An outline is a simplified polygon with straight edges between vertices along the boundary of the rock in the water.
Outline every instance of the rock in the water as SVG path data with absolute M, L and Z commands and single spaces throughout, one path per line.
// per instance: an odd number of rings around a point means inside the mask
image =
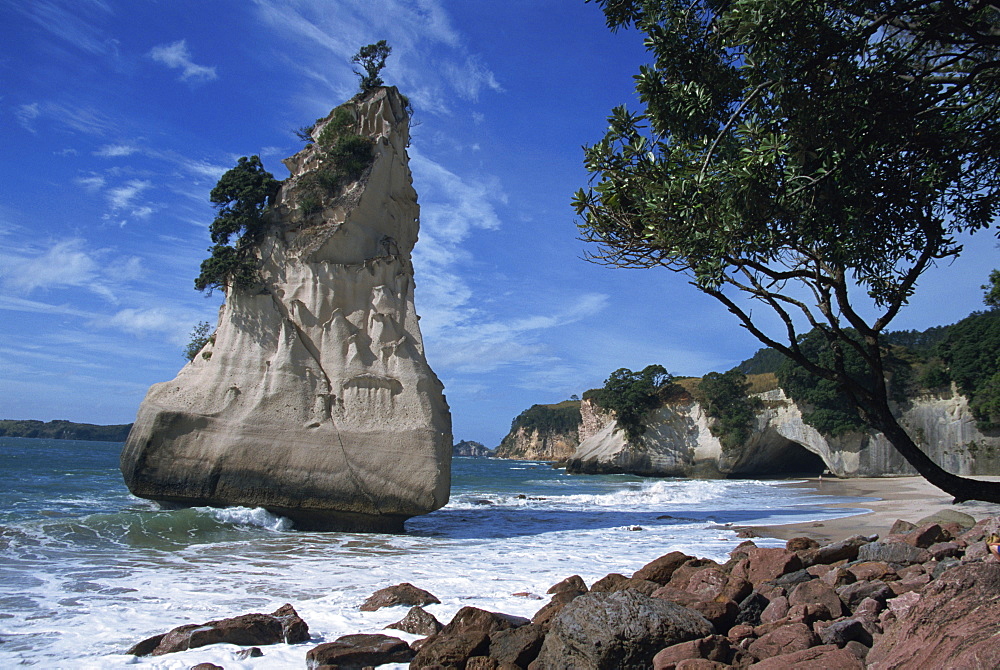
M 650 598 L 633 591 L 626 590 L 612 593 L 589 593 L 578 597 L 568 604 L 553 621 L 534 665 L 539 670 L 591 668 L 649 669 L 655 654 L 665 647 L 682 642 L 706 637 L 715 633 L 712 625 L 702 616 L 686 608 L 665 600 Z
M 413 606 L 404 618 L 398 622 L 387 625 L 386 629 L 397 629 L 408 633 L 427 636 L 436 634 L 443 628 L 442 624 L 431 614 L 418 606 Z
M 244 646 L 302 642 L 309 639 L 308 627 L 291 606 L 286 604 L 271 614 L 254 613 L 200 624 L 188 624 L 177 627 L 167 633 L 149 638 L 134 645 L 127 653 L 138 656 L 159 655 L 196 648 L 212 644 L 226 643 Z
M 121 469 L 130 491 L 139 497 L 185 505 L 262 507 L 292 519 L 299 529 L 401 531 L 404 519 L 436 510 L 447 503 L 450 489 L 451 421 L 442 386 L 426 362 L 414 304 L 414 279 L 410 255 L 417 238 L 419 210 L 405 152 L 409 139 L 407 106 L 396 89 L 380 87 L 348 103 L 346 112 L 355 119 L 353 132 L 372 141 L 372 162 L 359 179 L 344 183 L 322 145 L 335 113 L 312 130 L 317 141 L 286 162 L 291 174 L 275 197 L 254 250 L 260 266 L 260 286 L 251 290 L 229 289 L 211 342 L 171 381 L 153 385 L 143 402 L 121 456 Z
M 423 606 L 433 604 L 441 604 L 439 600 L 432 594 L 409 583 L 402 583 L 397 585 L 381 589 L 368 598 L 360 607 L 360 611 L 375 611 L 381 608 L 401 605 L 412 606 Z
M 308 651 L 306 658 L 307 666 L 310 670 L 324 666 L 333 666 L 342 670 L 357 669 L 389 663 L 407 663 L 413 658 L 414 653 L 407 643 L 401 639 L 380 634 L 357 634 L 339 637 L 334 642 L 321 644 Z

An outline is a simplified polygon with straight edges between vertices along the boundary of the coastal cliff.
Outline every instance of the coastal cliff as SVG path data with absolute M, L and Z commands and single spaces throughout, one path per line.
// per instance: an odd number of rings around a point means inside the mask
M 419 210 L 408 164 L 409 120 L 406 100 L 393 88 L 377 88 L 332 111 L 312 128 L 313 143 L 285 162 L 290 171 L 266 214 L 266 227 L 255 249 L 262 288 L 243 291 L 229 288 L 214 336 L 174 380 L 154 385 L 143 402 L 121 456 L 121 469 L 128 487 L 136 496 L 185 505 L 258 506 L 291 518 L 300 529 L 400 531 L 406 518 L 436 510 L 448 502 L 450 484 L 451 420 L 442 385 L 427 364 L 414 306 L 414 280 L 410 254 L 417 239 Z M 334 129 L 343 127 L 371 144 L 371 161 L 358 178 L 343 183 L 331 178 L 338 165 L 325 148 Z
M 736 448 L 727 450 L 711 431 L 713 420 L 695 399 L 667 405 L 650 413 L 645 422 L 647 432 L 631 442 L 612 420 L 584 439 L 567 463 L 568 471 L 578 473 L 628 473 L 652 476 L 707 477 L 819 474 L 826 470 L 839 477 L 905 476 L 917 474 L 878 432 L 854 432 L 835 437 L 824 435 L 803 421 L 801 409 L 779 389 L 758 395 L 763 403 L 748 441 Z M 909 400 L 898 409 L 902 424 L 931 458 L 952 473 L 963 475 L 991 475 L 1000 473 L 1000 436 L 981 432 L 964 396 L 954 392 L 947 395 L 925 395 Z
M 503 439 L 495 451 L 495 457 L 499 458 L 564 462 L 574 454 L 580 441 L 581 421 L 580 401 L 570 400 L 562 403 L 547 405 L 535 405 L 523 412 L 513 421 L 510 432 Z

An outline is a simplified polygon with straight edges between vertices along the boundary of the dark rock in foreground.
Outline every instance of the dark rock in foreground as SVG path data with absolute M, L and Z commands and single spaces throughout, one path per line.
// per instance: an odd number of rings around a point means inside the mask
M 309 639 L 308 625 L 298 615 L 290 604 L 286 604 L 271 614 L 254 613 L 200 624 L 188 624 L 177 627 L 166 633 L 148 638 L 136 644 L 125 653 L 137 656 L 159 655 L 192 649 L 213 644 L 224 643 L 246 646 L 304 642 Z

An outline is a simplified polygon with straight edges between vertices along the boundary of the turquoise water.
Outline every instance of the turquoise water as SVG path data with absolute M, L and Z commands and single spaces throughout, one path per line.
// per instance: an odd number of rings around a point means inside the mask
M 815 521 L 851 512 L 820 508 L 821 503 L 849 501 L 820 496 L 772 481 L 649 479 L 627 476 L 572 476 L 543 462 L 455 458 L 451 502 L 442 510 L 407 521 L 406 535 L 295 532 L 288 521 L 256 508 L 162 510 L 127 493 L 118 470 L 119 443 L 0 438 L 0 468 L 5 480 L 0 497 L 0 668 L 21 664 L 52 668 L 188 668 L 199 662 L 213 662 L 228 668 L 302 668 L 307 648 L 348 633 L 375 632 L 401 617 L 399 612 L 361 613 L 356 606 L 377 589 L 406 580 L 430 591 L 443 601 L 428 609 L 445 622 L 463 604 L 530 617 L 541 603 L 511 594 L 539 592 L 570 574 L 580 574 L 588 583 L 610 572 L 631 573 L 653 558 L 673 550 L 721 560 L 740 540 L 722 525 Z M 226 644 L 154 659 L 135 659 L 122 653 L 132 642 L 176 626 L 254 611 L 270 611 L 290 601 L 308 621 L 315 639 L 304 645 L 276 645 L 261 659 L 235 660 Z

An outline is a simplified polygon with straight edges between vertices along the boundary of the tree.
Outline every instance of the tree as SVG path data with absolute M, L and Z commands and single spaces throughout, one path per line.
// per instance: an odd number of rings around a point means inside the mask
M 716 420 L 710 427 L 712 434 L 719 438 L 724 451 L 728 451 L 739 448 L 749 439 L 756 421 L 756 412 L 762 404 L 759 398 L 750 396 L 750 385 L 745 374 L 736 369 L 724 373 L 712 372 L 706 374 L 698 384 L 698 391 L 704 404 L 706 414 Z
M 263 231 L 265 222 L 264 215 L 281 183 L 265 170 L 258 155 L 248 157 L 241 157 L 235 167 L 224 173 L 210 194 L 211 201 L 217 210 L 217 215 L 210 227 L 211 240 L 215 245 L 209 249 L 212 255 L 201 264 L 200 273 L 195 280 L 195 288 L 200 291 L 229 287 L 246 291 L 258 282 L 257 262 L 252 247 Z
M 988 283 L 980 287 L 986 291 L 984 299 L 984 304 L 994 309 L 1000 309 L 1000 270 L 995 269 L 990 274 Z
M 366 92 L 384 84 L 379 72 L 386 66 L 386 61 L 392 50 L 385 40 L 381 40 L 376 43 L 363 46 L 352 58 L 352 63 L 360 65 L 364 72 L 353 70 L 360 79 L 360 86 L 361 92 Z
M 592 185 L 573 198 L 584 238 L 600 246 L 591 259 L 621 267 L 664 267 L 686 274 L 696 288 L 720 301 L 750 333 L 818 377 L 835 383 L 867 425 L 879 431 L 928 480 L 957 498 L 1000 502 L 1000 485 L 966 479 L 947 473 L 921 451 L 891 413 L 882 333 L 908 300 L 925 269 L 961 254 L 958 234 L 994 227 L 1000 199 L 1000 8 L 994 1 L 844 0 L 820 3 L 791 0 L 598 0 L 612 31 L 633 26 L 644 32 L 652 61 L 634 77 L 643 113 L 615 108 L 606 137 L 586 150 L 586 167 L 593 175 Z M 815 329 L 831 354 L 827 362 L 808 356 L 800 344 L 800 334 Z M 844 363 L 849 350 L 861 357 L 867 372 L 859 377 Z
M 591 399 L 603 408 L 614 412 L 618 429 L 624 430 L 629 440 L 637 440 L 646 430 L 642 420 L 647 413 L 661 405 L 664 392 L 673 386 L 674 377 L 659 365 L 649 365 L 640 372 L 634 372 L 625 368 L 617 370 L 610 375 L 603 388 L 585 394 L 584 399 Z
M 188 361 L 192 361 L 196 356 L 212 338 L 211 334 L 211 326 L 209 322 L 203 321 L 197 324 L 192 330 L 190 336 L 190 340 L 185 349 L 183 355 Z

